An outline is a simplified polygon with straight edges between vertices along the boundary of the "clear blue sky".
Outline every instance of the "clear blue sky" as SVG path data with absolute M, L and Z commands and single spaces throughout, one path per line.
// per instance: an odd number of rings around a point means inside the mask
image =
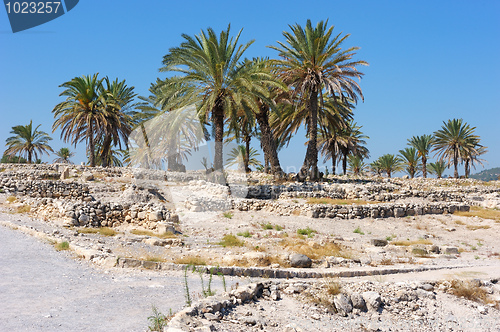
M 182 41 L 181 34 L 193 35 L 210 26 L 219 32 L 230 23 L 234 33 L 243 28 L 241 41 L 256 40 L 245 55 L 276 57 L 276 52 L 266 47 L 284 39 L 282 33 L 291 23 L 305 25 L 307 18 L 315 22 L 327 19 L 337 32 L 351 33 L 344 46 L 359 46 L 358 59 L 368 61 L 371 66 L 361 68 L 366 75 L 360 82 L 365 98 L 365 103 L 359 103 L 355 111 L 355 119 L 369 137 L 370 161 L 386 153 L 396 153 L 405 146 L 408 138 L 438 130 L 444 120 L 460 118 L 477 127 L 476 132 L 488 148 L 486 168 L 500 166 L 500 1 L 456 1 L 250 1 L 246 2 L 224 1 L 192 1 L 128 0 L 112 1 L 82 0 L 74 9 L 61 17 L 38 27 L 12 34 L 5 9 L 0 10 L 0 144 L 4 145 L 12 126 L 29 123 L 42 124 L 41 130 L 51 133 L 53 120 L 52 108 L 62 100 L 60 84 L 75 77 L 99 72 L 101 76 L 124 79 L 141 95 L 146 95 L 150 84 L 165 75 L 158 72 L 163 55 Z M 279 154 L 283 166 L 301 166 L 305 152 L 303 133 L 299 133 L 288 148 Z M 52 144 L 55 150 L 68 145 L 59 140 L 60 132 L 55 131 Z M 78 162 L 85 160 L 83 143 L 73 161 Z M 52 161 L 55 156 L 45 156 L 42 161 Z

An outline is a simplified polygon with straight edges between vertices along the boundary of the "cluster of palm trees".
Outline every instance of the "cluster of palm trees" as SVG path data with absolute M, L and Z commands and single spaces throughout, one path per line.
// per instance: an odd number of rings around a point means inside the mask
M 368 150 L 362 147 L 365 137 L 352 120 L 354 105 L 363 95 L 357 81 L 364 75 L 357 69 L 366 61 L 353 60 L 359 47 L 342 48 L 349 35 L 333 34 L 333 27 L 322 21 L 313 26 L 309 19 L 304 28 L 297 23 L 282 34 L 286 40 L 270 47 L 278 52 L 277 59 L 259 58 L 247 59 L 244 54 L 254 41 L 240 43 L 241 29 L 235 36 L 231 36 L 230 26 L 218 34 L 210 28 L 194 36 L 182 35 L 184 40 L 179 46 L 170 48 L 159 71 L 167 73 L 168 78 L 158 80 L 151 85 L 149 97 L 139 97 L 140 103 L 135 103 L 134 87 L 130 87 L 123 81 L 110 81 L 108 77 L 100 78 L 98 74 L 74 78 L 62 84 L 64 101 L 55 106 L 53 131 L 60 129 L 63 141 L 76 145 L 84 141 L 87 148 L 88 164 L 106 166 L 120 164 L 120 157 L 128 164 L 150 167 L 161 167 L 166 164 L 170 170 L 184 170 L 183 161 L 204 142 L 214 140 L 214 157 L 209 169 L 223 170 L 223 145 L 233 139 L 241 146 L 232 152 L 241 154 L 245 170 L 250 172 L 250 165 L 260 167 L 255 158 L 256 152 L 250 147 L 251 138 L 259 138 L 264 155 L 264 170 L 278 176 L 283 174 L 278 155 L 278 149 L 286 145 L 301 126 L 305 125 L 307 132 L 307 149 L 303 164 L 298 175 L 298 180 L 318 180 L 318 151 L 335 165 L 341 160 L 345 173 L 348 155 L 368 156 Z M 18 153 L 16 141 L 9 141 L 9 154 Z M 46 141 L 38 152 L 51 150 Z M 27 157 L 30 163 L 33 152 L 28 149 Z M 51 139 L 43 132 L 45 141 Z
M 408 147 L 399 151 L 399 155 L 390 154 L 386 154 L 373 161 L 369 166 L 372 171 L 380 175 L 384 172 L 389 178 L 394 172 L 401 171 L 405 171 L 411 178 L 415 177 L 421 170 L 423 178 L 427 177 L 428 172 L 434 174 L 440 179 L 444 171 L 453 165 L 455 178 L 459 178 L 458 169 L 458 163 L 464 164 L 465 173 L 464 177 L 468 178 L 470 174 L 470 167 L 475 167 L 475 163 L 482 164 L 483 159 L 478 158 L 482 155 L 487 152 L 486 148 L 480 144 L 480 138 L 474 132 L 476 128 L 472 127 L 461 119 L 453 119 L 444 122 L 441 129 L 436 131 L 431 135 L 427 134 L 420 136 L 414 136 L 408 140 Z M 435 152 L 438 159 L 436 162 L 427 164 L 428 159 L 430 152 Z
M 53 131 L 60 129 L 63 141 L 76 145 L 82 142 L 86 143 L 89 166 L 119 166 L 125 164 L 136 166 L 184 170 L 186 158 L 208 141 L 213 141 L 214 147 L 213 163 L 204 158 L 202 163 L 207 170 L 222 171 L 225 163 L 223 149 L 227 142 L 234 141 L 239 145 L 230 152 L 230 161 L 242 161 L 244 170 L 248 172 L 251 165 L 279 177 L 284 174 L 278 157 L 279 148 L 287 145 L 300 128 L 305 126 L 307 134 L 307 147 L 303 164 L 296 178 L 301 181 L 319 179 L 318 162 L 319 152 L 326 160 L 331 160 L 333 173 L 339 163 L 345 175 L 348 167 L 356 173 L 363 172 L 368 166 L 362 161 L 370 155 L 365 145 L 368 138 L 353 119 L 355 104 L 364 97 L 358 82 L 364 74 L 358 68 L 368 63 L 354 59 L 359 47 L 342 48 L 350 34 L 334 33 L 334 27 L 320 20 L 314 27 L 309 19 L 304 27 L 298 24 L 292 25 L 283 34 L 284 40 L 270 47 L 278 53 L 276 59 L 262 58 L 245 59 L 245 53 L 254 41 L 240 43 L 241 30 L 232 37 L 230 26 L 218 34 L 211 27 L 195 36 L 184 35 L 180 45 L 169 49 L 159 70 L 167 74 L 167 78 L 152 83 L 147 97 L 140 97 L 137 103 L 134 88 L 117 79 L 99 78 L 99 74 L 76 77 L 62 84 L 64 101 L 55 106 Z M 474 129 L 457 119 L 433 135 L 411 138 L 409 147 L 400 151 L 400 156 L 384 155 L 369 166 L 379 174 L 384 172 L 389 176 L 403 166 L 412 177 L 422 170 L 423 176 L 427 176 L 427 157 L 431 148 L 440 152 L 440 159 L 448 165 L 454 163 L 456 169 L 459 160 L 466 164 L 466 173 L 486 150 L 479 143 L 479 138 L 473 134 Z M 37 132 L 38 148 L 23 148 L 29 162 L 41 152 L 53 151 L 47 143 L 50 138 L 45 132 Z M 252 138 L 258 138 L 265 158 L 262 166 L 256 158 L 257 151 L 250 146 Z M 17 140 L 9 137 L 7 154 L 15 155 L 20 152 Z M 458 138 L 453 147 L 448 139 L 454 135 L 455 125 L 465 138 Z M 58 161 L 67 161 L 71 156 L 69 150 L 61 151 Z M 429 164 L 429 170 L 436 171 L 442 163 Z
M 60 163 L 72 163 L 70 159 L 74 156 L 74 153 L 69 150 L 69 148 L 64 147 L 59 150 L 54 152 L 51 146 L 48 144 L 52 139 L 46 132 L 39 130 L 41 125 L 33 127 L 32 119 L 28 125 L 20 125 L 12 127 L 12 131 L 10 133 L 14 135 L 6 139 L 6 144 L 7 148 L 2 159 L 2 162 L 11 163 L 40 163 L 41 161 L 40 157 L 44 154 L 49 155 L 49 152 L 53 152 L 57 157 L 53 162 Z

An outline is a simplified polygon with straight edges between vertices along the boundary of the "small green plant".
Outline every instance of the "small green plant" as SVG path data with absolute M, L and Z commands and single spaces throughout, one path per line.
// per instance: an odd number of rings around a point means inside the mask
M 252 237 L 252 235 L 247 229 L 245 232 L 241 232 L 237 233 L 238 236 L 242 236 L 243 237 L 248 238 Z
M 187 271 L 189 267 L 190 266 L 186 266 L 184 270 L 184 291 L 186 306 L 189 307 L 191 306 L 192 302 L 190 294 L 188 280 L 187 275 Z
M 272 224 L 270 223 L 266 223 L 268 224 L 262 224 L 262 228 L 265 230 L 270 230 L 274 228 Z
M 218 244 L 224 247 L 241 246 L 245 245 L 244 244 L 244 242 L 240 240 L 234 235 L 230 234 L 225 234 L 222 239 Z
M 280 231 L 283 230 L 283 227 L 279 225 L 275 225 L 275 229 L 276 231 Z
M 309 238 L 311 238 L 315 232 L 316 234 L 317 232 L 317 231 L 308 227 L 304 229 L 299 229 L 297 230 L 297 234 L 301 235 L 306 236 Z
M 225 218 L 232 219 L 232 217 L 235 215 L 230 211 L 226 211 L 228 212 L 224 212 L 223 215 Z
M 68 242 L 66 241 L 62 242 L 60 242 L 55 244 L 55 247 L 57 251 L 68 250 L 70 249 L 70 246 Z
M 361 230 L 361 228 L 359 226 L 352 232 L 354 233 L 356 233 L 362 235 L 366 234 Z
M 150 323 L 149 327 L 149 331 L 156 331 L 161 332 L 167 324 L 169 320 L 173 315 L 172 311 L 170 308 L 170 313 L 168 317 L 164 315 L 158 310 L 156 306 L 152 305 L 152 309 L 153 313 L 152 315 L 148 317 L 148 319 Z
M 394 234 L 391 235 L 386 237 L 387 242 L 388 241 L 392 241 L 394 238 L 398 237 Z
M 224 274 L 221 272 L 216 273 L 220 276 L 221 276 L 223 285 L 224 292 L 226 292 L 227 291 L 226 286 L 226 282 Z

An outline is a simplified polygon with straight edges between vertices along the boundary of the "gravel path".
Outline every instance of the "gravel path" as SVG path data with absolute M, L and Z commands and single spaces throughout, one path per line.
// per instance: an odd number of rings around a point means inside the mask
M 90 267 L 87 262 L 73 259 L 70 252 L 58 252 L 50 245 L 17 231 L 0 226 L 0 331 L 146 331 L 148 324 L 147 317 L 151 315 L 151 305 L 157 306 L 161 312 L 167 314 L 170 308 L 174 311 L 180 310 L 185 303 L 183 289 L 183 274 L 178 272 L 160 272 L 115 269 L 108 271 L 100 271 Z M 199 292 L 200 279 L 196 275 L 189 275 L 189 282 L 193 293 Z M 219 281 L 214 279 L 214 289 L 222 289 Z

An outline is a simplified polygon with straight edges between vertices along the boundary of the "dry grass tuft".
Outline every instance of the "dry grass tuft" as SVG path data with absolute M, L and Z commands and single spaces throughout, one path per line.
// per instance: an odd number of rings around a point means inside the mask
M 307 256 L 312 259 L 319 259 L 324 257 L 333 256 L 339 257 L 350 258 L 350 253 L 343 251 L 341 247 L 335 243 L 329 242 L 322 245 L 318 243 L 310 241 L 306 241 L 302 239 L 294 238 L 285 238 L 279 243 L 285 250 L 298 253 L 303 254 Z
M 173 261 L 176 264 L 184 264 L 196 266 L 205 265 L 207 265 L 207 261 L 199 256 L 195 256 L 189 255 L 191 256 L 186 256 L 178 258 Z
M 448 291 L 452 294 L 458 297 L 462 297 L 475 302 L 487 303 L 492 302 L 488 295 L 486 291 L 483 287 L 475 285 L 473 282 L 454 279 L 450 281 L 450 285 Z
M 479 217 L 485 219 L 489 219 L 494 220 L 498 222 L 500 222 L 500 210 L 493 209 L 489 209 L 476 206 L 472 206 L 468 212 L 455 212 L 454 215 L 469 217 Z
M 148 254 L 144 259 L 145 261 L 156 262 L 164 262 L 166 261 L 164 257 L 160 255 L 156 255 Z
M 466 225 L 463 221 L 459 220 L 455 220 L 454 223 L 457 225 Z
M 488 225 L 467 225 L 466 228 L 473 231 L 475 230 L 482 229 L 487 229 L 492 228 Z
M 12 203 L 16 201 L 18 199 L 14 196 L 8 196 L 6 199 L 7 202 Z
M 19 213 L 27 213 L 31 211 L 31 206 L 26 204 L 23 205 L 18 207 L 17 208 L 16 212 Z
M 99 234 L 103 236 L 114 236 L 118 234 L 118 232 L 111 228 L 107 227 L 100 227 L 98 228 L 81 228 L 77 230 L 79 232 L 77 233 L 90 234 Z
M 166 238 L 176 238 L 177 236 L 171 232 L 161 233 L 163 234 L 156 233 L 152 231 L 133 229 L 135 230 L 131 230 L 130 233 L 137 235 L 147 236 L 161 238 L 165 239 Z
M 317 204 L 338 205 L 358 205 L 377 204 L 381 202 L 375 201 L 367 201 L 356 199 L 358 200 L 348 199 L 343 199 L 321 198 L 308 198 L 306 201 L 307 204 Z
M 433 244 L 432 241 L 431 241 L 427 239 L 417 239 L 419 240 L 407 241 L 409 240 L 403 241 L 405 240 L 399 241 L 391 241 L 390 244 L 397 246 L 408 246 L 421 244 L 424 245 L 431 245 Z

